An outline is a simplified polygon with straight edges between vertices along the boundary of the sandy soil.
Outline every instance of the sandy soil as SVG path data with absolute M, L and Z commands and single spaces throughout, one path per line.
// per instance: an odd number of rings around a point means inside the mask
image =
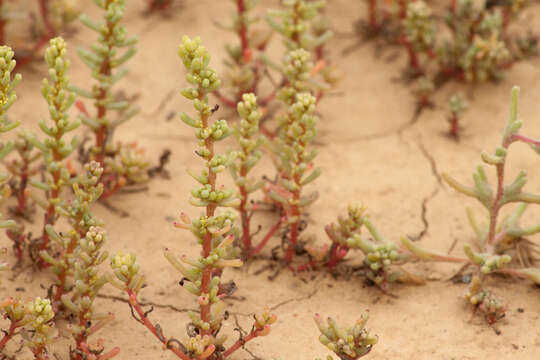
M 480 149 L 491 150 L 497 144 L 508 113 L 510 87 L 516 83 L 522 87 L 521 110 L 525 133 L 540 134 L 540 59 L 517 64 L 498 85 L 488 84 L 471 89 L 459 84 L 448 84 L 435 97 L 437 106 L 413 120 L 415 104 L 407 86 L 397 80 L 406 62 L 403 52 L 392 62 L 385 61 L 398 50 L 389 48 L 378 54 L 373 43 L 364 42 L 348 56 L 342 58 L 341 51 L 360 40 L 350 36 L 355 21 L 365 13 L 364 1 L 332 0 L 329 13 L 339 34 L 330 45 L 331 55 L 346 75 L 339 88 L 340 94 L 324 99 L 320 106 L 321 113 L 318 164 L 325 172 L 315 183 L 321 197 L 310 210 L 311 222 L 307 231 L 321 242 L 326 241 L 323 226 L 345 212 L 349 200 L 368 205 L 373 220 L 388 238 L 397 240 L 404 234 L 415 235 L 426 229 L 421 244 L 445 252 L 457 241 L 452 254 L 460 254 L 462 244 L 473 237 L 464 212 L 466 205 L 481 211 L 474 203 L 441 184 L 439 174 L 445 171 L 467 181 L 479 159 Z M 343 323 L 351 323 L 366 308 L 371 314 L 370 329 L 381 338 L 368 359 L 538 359 L 540 355 L 540 291 L 526 282 L 498 279 L 488 284 L 509 303 L 507 317 L 498 324 L 499 336 L 478 317 L 468 324 L 470 313 L 461 298 L 466 286 L 444 281 L 457 267 L 432 263 L 413 265 L 410 269 L 431 279 L 425 286 L 395 286 L 392 291 L 396 298 L 385 296 L 376 288 L 368 287 L 360 276 L 336 280 L 324 272 L 295 275 L 283 270 L 274 281 L 267 280 L 272 271 L 255 274 L 268 263 L 259 259 L 239 271 L 227 271 L 224 279 L 234 279 L 239 286 L 236 299 L 227 301 L 231 315 L 223 330 L 235 339 L 235 318 L 244 329 L 250 326 L 250 314 L 268 305 L 278 314 L 279 319 L 270 336 L 248 343 L 249 352 L 239 351 L 232 359 L 290 359 L 305 360 L 326 356 L 328 352 L 317 340 L 318 331 L 311 317 L 315 312 L 334 317 Z M 182 65 L 175 52 L 182 34 L 199 35 L 214 55 L 213 65 L 222 70 L 223 44 L 235 39 L 211 25 L 212 19 L 221 20 L 231 9 L 231 2 L 212 0 L 189 1 L 170 18 L 141 16 L 141 1 L 131 1 L 126 18 L 129 32 L 140 37 L 139 52 L 130 65 L 131 72 L 122 85 L 128 93 L 141 93 L 142 114 L 118 131 L 118 140 L 135 140 L 147 149 L 148 156 L 155 159 L 165 147 L 174 152 L 169 169 L 173 180 L 154 180 L 146 192 L 115 196 L 109 203 L 129 213 L 125 218 L 100 205 L 95 206 L 96 213 L 106 221 L 110 237 L 107 247 L 110 252 L 127 251 L 136 253 L 149 285 L 142 293 L 142 299 L 156 304 L 152 319 L 160 323 L 166 336 L 185 338 L 186 308 L 194 307 L 193 297 L 176 284 L 181 276 L 163 259 L 162 250 L 166 246 L 178 253 L 195 254 L 199 250 L 189 235 L 172 227 L 171 222 L 181 211 L 197 215 L 197 210 L 188 205 L 189 190 L 195 183 L 186 173 L 186 168 L 199 168 L 200 162 L 193 156 L 194 140 L 190 129 L 176 119 L 167 121 L 168 114 L 191 110 L 190 104 L 177 93 L 185 84 Z M 131 318 L 128 306 L 122 301 L 100 298 L 96 306 L 116 314 L 117 320 L 101 332 L 107 344 L 121 346 L 120 359 L 173 359 L 146 330 Z M 24 79 L 18 89 L 19 101 L 13 106 L 12 115 L 23 122 L 25 128 L 35 129 L 37 121 L 47 115 L 38 87 L 46 69 L 40 63 L 23 70 Z M 457 143 L 444 136 L 447 97 L 459 88 L 467 91 L 472 105 L 463 120 L 464 131 L 462 141 Z M 41 295 L 52 279 L 27 268 L 21 273 L 4 275 L 0 294 Z M 508 170 L 510 179 L 521 169 L 528 170 L 531 179 L 528 190 L 540 193 L 538 158 L 524 146 L 516 146 L 511 152 Z M 73 84 L 90 87 L 88 70 L 75 55 L 75 48 L 94 42 L 94 35 L 77 25 L 77 31 L 67 37 L 71 50 Z M 537 4 L 524 14 L 524 21 L 540 30 L 540 23 L 530 21 L 540 8 Z M 270 163 L 263 163 L 258 172 L 274 175 Z M 532 207 L 525 220 L 533 222 L 540 212 Z M 60 344 L 54 348 L 63 359 L 67 359 L 65 347 Z M 105 287 L 106 296 L 123 296 L 111 287 Z M 263 215 L 255 222 L 265 224 L 273 220 L 270 215 Z M 97 14 L 91 1 L 85 2 L 88 14 Z M 172 90 L 175 95 L 160 110 L 160 104 Z M 278 1 L 264 0 L 261 7 L 274 7 Z M 232 118 L 234 114 L 227 110 L 220 111 L 220 116 Z M 361 262 L 359 254 L 350 254 L 351 262 Z M 8 240 L 3 236 L 0 245 L 10 247 Z M 14 287 L 24 287 L 24 292 L 14 293 Z M 37 230 L 41 225 L 41 215 L 34 225 Z M 275 238 L 269 247 L 277 245 L 280 239 Z

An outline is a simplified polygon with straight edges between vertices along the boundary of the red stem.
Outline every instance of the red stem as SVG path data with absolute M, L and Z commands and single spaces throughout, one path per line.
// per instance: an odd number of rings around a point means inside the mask
M 245 60 L 249 59 L 249 54 L 250 50 L 248 41 L 247 28 L 245 20 L 245 15 L 246 9 L 244 0 L 237 0 L 237 11 L 240 24 L 238 31 L 238 35 L 240 39 L 243 58 Z
M 139 316 L 142 323 L 164 346 L 178 357 L 184 360 L 192 360 L 189 356 L 179 349 L 167 343 L 168 342 L 161 331 L 159 332 L 145 314 L 137 299 L 136 295 L 133 291 L 128 289 L 127 292 L 131 306 Z
M 450 135 L 457 140 L 459 137 L 459 131 L 458 118 L 456 114 L 452 114 L 452 116 L 450 120 Z
M 201 296 L 209 296 L 209 289 L 213 271 L 213 265 L 207 265 L 203 268 L 201 283 Z M 202 255 L 205 258 L 210 255 L 212 248 L 212 235 L 208 230 L 204 236 L 202 246 L 203 244 Z M 210 310 L 211 306 L 209 300 L 205 303 L 201 303 L 200 308 L 200 317 L 203 322 L 210 323 Z M 213 139 L 210 137 L 205 140 L 205 145 L 208 150 L 209 154 L 206 159 L 208 164 L 210 163 L 214 156 L 214 144 Z M 208 165 L 208 182 L 211 192 L 215 191 L 216 187 L 216 173 L 212 171 L 211 166 Z M 217 206 L 211 203 L 206 206 L 206 214 L 207 218 L 213 217 Z M 202 128 L 206 128 L 209 126 L 208 121 L 208 114 L 201 114 Z M 202 336 L 209 335 L 213 332 L 209 329 L 199 329 Z M 202 90 L 198 100 L 204 101 L 204 93 Z
M 226 106 L 232 108 L 236 108 L 237 104 L 237 101 L 233 100 L 228 98 L 222 94 L 217 90 L 215 92 L 214 90 L 214 95 Z
M 5 26 L 7 22 L 4 20 L 3 15 L 3 9 L 4 3 L 3 5 L 4 0 L 0 0 L 0 45 L 4 45 L 5 43 Z
M 18 203 L 16 211 L 17 215 L 21 216 L 25 216 L 26 204 L 26 193 L 25 191 L 27 186 L 28 178 L 28 170 L 29 164 L 27 160 L 23 158 L 23 165 L 21 169 L 20 176 L 20 182 L 19 186 L 17 200 L 18 198 Z
M 49 38 L 55 37 L 54 36 L 56 32 L 56 31 L 54 27 L 49 20 L 47 2 L 50 0 L 38 0 L 40 12 L 43 21 L 47 31 Z
M 511 138 L 512 141 L 519 141 L 528 144 L 536 146 L 540 146 L 540 140 L 538 140 L 519 134 L 513 134 Z
M 284 219 L 280 218 L 277 223 L 273 226 L 261 241 L 256 248 L 252 251 L 251 256 L 255 256 L 259 254 L 265 246 L 269 240 L 279 229 Z
M 241 338 L 235 342 L 232 346 L 222 353 L 220 358 L 223 359 L 228 357 L 229 356 L 237 350 L 245 345 L 245 344 L 259 336 L 262 331 L 264 331 L 264 329 L 259 330 L 255 329 L 254 329 L 245 337 Z
M 17 323 L 18 322 L 15 322 L 11 321 L 9 329 L 7 332 L 4 332 L 4 335 L 0 341 L 0 350 L 2 350 L 10 339 L 15 335 L 15 332 L 18 327 L 19 327 Z
M 370 31 L 375 32 L 376 32 L 378 28 L 377 19 L 377 0 L 370 0 L 368 1 L 369 9 L 369 25 Z
M 326 265 L 329 269 L 333 269 L 347 254 L 349 250 L 349 248 L 345 246 L 341 246 L 334 243 L 331 247 L 329 260 L 327 261 Z

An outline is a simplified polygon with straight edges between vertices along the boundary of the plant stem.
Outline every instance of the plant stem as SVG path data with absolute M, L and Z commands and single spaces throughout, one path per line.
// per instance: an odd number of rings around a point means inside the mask
M 214 142 L 212 137 L 208 137 L 205 141 L 205 145 L 209 152 L 208 156 L 206 159 L 208 166 L 208 183 L 210 186 L 210 191 L 213 192 L 216 190 L 216 173 L 212 171 L 210 163 L 214 156 Z M 201 296 L 209 296 L 209 290 L 213 267 L 213 266 L 209 264 L 204 267 L 202 274 L 201 287 Z M 212 235 L 210 231 L 207 231 L 203 239 L 203 247 L 202 256 L 205 258 L 210 255 L 212 248 Z M 210 314 L 210 300 L 205 303 L 200 305 L 200 315 L 203 322 L 209 322 Z M 207 218 L 213 217 L 216 208 L 215 204 L 210 203 L 206 207 L 206 214 Z M 200 112 L 200 115 L 203 129 L 208 128 L 208 114 Z M 200 329 L 202 335 L 207 335 L 211 334 L 211 330 Z M 204 92 L 201 91 L 199 98 L 202 103 L 204 100 Z
M 261 241 L 255 249 L 251 252 L 251 256 L 255 256 L 259 254 L 272 236 L 278 231 L 284 219 L 280 218 L 277 223 L 273 226 Z
M 50 0 L 38 0 L 39 8 L 42 19 L 46 28 L 48 37 L 51 38 L 55 35 L 56 32 L 54 27 L 49 20 L 49 15 L 48 6 L 47 2 Z
M 513 134 L 511 138 L 513 142 L 514 141 L 519 141 L 528 144 L 536 146 L 540 146 L 540 140 L 538 140 L 519 134 Z
M 245 19 L 245 15 L 246 9 L 244 0 L 237 0 L 237 15 L 239 19 L 239 23 L 240 25 L 238 29 L 238 35 L 240 39 L 243 59 L 246 61 L 249 55 L 249 46 L 247 32 L 247 28 Z
M 5 43 L 5 26 L 7 22 L 5 21 L 4 16 L 4 8 L 3 10 L 4 4 L 4 0 L 0 0 L 0 45 L 4 45 Z
M 504 177 L 505 159 L 503 162 L 496 165 L 497 183 L 497 187 L 495 199 L 493 201 L 490 211 L 490 218 L 488 236 L 488 245 L 493 248 L 496 236 L 496 230 L 498 215 L 501 206 L 500 202 L 502 198 L 504 191 Z M 506 151 L 513 140 L 513 135 L 503 141 L 502 146 Z
M 378 28 L 377 19 L 377 0 L 370 0 L 368 1 L 369 9 L 369 28 L 370 32 L 374 33 L 376 32 Z
M 11 321 L 10 326 L 8 331 L 4 332 L 4 335 L 0 341 L 0 350 L 2 350 L 10 339 L 15 335 L 15 332 L 18 327 L 18 326 L 17 322 L 15 322 Z
M 167 350 L 169 350 L 173 353 L 179 358 L 186 360 L 193 360 L 181 350 L 169 344 L 168 345 L 168 340 L 164 337 L 162 332 L 156 328 L 148 318 L 142 308 L 137 299 L 136 295 L 133 291 L 128 289 L 127 293 L 129 297 L 129 302 L 132 307 L 139 316 L 141 323 L 164 345 Z
M 56 199 L 60 196 L 59 185 L 61 174 L 60 168 L 52 173 L 52 181 L 53 187 L 48 195 L 49 205 L 46 212 L 44 216 L 44 222 L 42 236 L 42 240 L 40 246 L 41 251 L 47 250 L 49 247 L 49 236 L 46 230 L 46 225 L 54 225 L 56 221 L 56 215 L 55 204 L 50 199 Z M 57 149 L 53 147 L 52 154 L 54 161 L 59 162 L 63 161 L 63 155 L 59 153 Z M 59 130 L 55 136 L 55 139 L 58 143 L 61 139 L 64 133 Z M 50 265 L 41 258 L 40 263 L 40 267 L 47 267 Z M 62 109 L 60 108 L 61 104 L 54 104 L 59 114 L 63 113 Z
M 107 109 L 103 103 L 106 99 L 107 93 L 105 86 L 110 86 L 107 84 L 100 83 L 99 93 L 95 101 L 95 105 L 97 112 L 97 121 L 100 125 L 94 132 L 96 140 L 95 147 L 95 151 L 97 152 L 95 161 L 99 162 L 101 167 L 105 168 L 104 160 L 105 156 L 105 151 L 107 132 L 107 127 L 104 123 L 104 119 L 107 113 Z M 99 70 L 100 75 L 105 78 L 110 78 L 112 70 L 110 64 L 111 60 L 110 56 L 110 52 L 106 52 L 107 55 L 104 56 L 103 61 Z M 109 44 L 113 35 L 113 24 L 108 21 L 106 25 L 108 30 L 106 35 L 103 40 L 103 43 Z
M 459 137 L 459 132 L 458 134 L 459 127 L 458 122 L 458 118 L 456 114 L 452 114 L 450 121 L 450 134 L 453 138 L 457 140 Z
M 262 330 L 258 330 L 255 328 L 245 337 L 241 338 L 235 342 L 232 346 L 222 353 L 220 357 L 222 359 L 226 358 L 236 351 L 237 350 L 245 345 L 245 344 L 259 336 Z

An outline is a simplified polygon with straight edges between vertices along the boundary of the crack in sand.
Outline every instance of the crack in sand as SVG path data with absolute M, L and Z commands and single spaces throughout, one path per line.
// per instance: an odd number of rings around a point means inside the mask
M 200 311 L 196 309 L 184 308 L 180 308 L 170 304 L 161 304 L 149 301 L 142 301 L 138 303 L 142 306 L 152 306 L 156 308 L 166 308 L 178 312 L 183 313 L 191 311 L 194 312 Z M 112 295 L 98 294 L 97 297 L 99 298 L 118 301 L 123 302 L 129 304 L 129 299 L 119 296 Z
M 196 313 L 200 311 L 197 309 L 186 308 L 182 308 L 169 304 L 162 304 L 150 301 L 141 301 L 138 303 L 142 306 L 151 306 L 155 308 L 159 308 L 168 309 L 178 313 L 194 312 Z M 290 303 L 300 301 L 307 300 L 313 297 L 318 291 L 316 288 L 314 291 L 304 296 L 285 300 L 271 307 L 270 306 L 270 310 L 275 310 L 281 307 Z M 121 296 L 98 294 L 97 297 L 103 299 L 109 300 L 118 301 L 129 304 L 129 299 Z M 233 312 L 229 311 L 229 314 L 236 316 L 252 317 L 255 313 L 249 313 Z
M 398 126 L 398 127 L 392 130 L 388 131 L 371 134 L 354 137 L 340 141 L 343 143 L 347 143 L 359 141 L 364 140 L 376 140 L 396 135 L 399 137 L 407 130 L 414 126 L 417 123 L 425 106 L 417 105 L 411 119 L 407 122 Z
M 418 146 L 422 154 L 430 164 L 431 173 L 437 182 L 437 186 L 435 188 L 430 194 L 423 198 L 421 205 L 421 219 L 423 226 L 422 230 L 416 235 L 412 236 L 408 235 L 409 239 L 416 241 L 420 241 L 427 233 L 429 229 L 429 223 L 427 218 L 428 204 L 431 200 L 435 198 L 439 192 L 440 188 L 442 184 L 442 179 L 437 169 L 436 161 L 435 160 L 425 147 L 421 140 L 418 141 Z
M 315 289 L 314 291 L 307 295 L 301 297 L 289 299 L 281 302 L 271 307 L 270 306 L 270 310 L 276 310 L 281 307 L 290 303 L 300 301 L 307 300 L 313 297 L 318 291 L 318 289 Z

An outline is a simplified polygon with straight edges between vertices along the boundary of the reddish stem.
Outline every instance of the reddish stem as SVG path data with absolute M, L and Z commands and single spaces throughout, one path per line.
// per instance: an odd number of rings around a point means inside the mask
M 164 336 L 162 332 L 157 330 L 157 329 L 148 318 L 142 308 L 137 299 L 136 295 L 133 291 L 128 289 L 127 292 L 129 299 L 130 304 L 135 311 L 138 315 L 142 324 L 164 345 L 166 349 L 171 351 L 173 353 L 179 358 L 186 360 L 192 360 L 189 356 L 179 349 L 175 347 L 168 343 L 168 341 Z
M 3 12 L 4 0 L 0 0 L 0 45 L 4 45 L 5 43 L 5 26 L 7 23 L 4 19 L 3 14 L 4 16 Z
M 339 245 L 334 243 L 331 247 L 329 260 L 327 261 L 326 265 L 329 269 L 333 269 L 347 254 L 349 250 L 349 248 L 345 246 Z
M 47 31 L 49 38 L 55 37 L 54 36 L 56 32 L 56 31 L 53 25 L 50 21 L 48 16 L 49 14 L 47 2 L 50 0 L 38 0 L 39 8 L 41 16 Z
M 450 136 L 457 140 L 459 137 L 459 129 L 458 118 L 456 114 L 452 114 L 452 116 L 450 120 Z
M 265 246 L 269 240 L 279 229 L 281 225 L 284 220 L 283 218 L 280 218 L 277 223 L 273 226 L 261 241 L 256 248 L 252 251 L 251 256 L 255 256 L 259 254 Z
M 512 141 L 519 141 L 527 144 L 536 146 L 540 146 L 540 140 L 538 140 L 519 134 L 513 134 L 511 138 Z
M 18 327 L 19 327 L 17 322 L 15 322 L 11 321 L 9 329 L 7 332 L 4 332 L 4 335 L 0 341 L 0 350 L 2 350 L 10 339 L 15 335 L 15 332 Z
M 242 239 L 243 249 L 244 258 L 248 259 L 250 257 L 252 249 L 252 245 L 250 229 L 250 218 L 247 207 L 248 201 L 248 194 L 245 186 L 241 185 L 239 188 L 240 197 L 241 201 L 239 209 L 241 217 L 242 229 Z M 240 176 L 245 178 L 247 174 L 247 169 L 245 165 L 243 165 L 240 170 Z
M 237 104 L 237 101 L 233 100 L 228 98 L 222 94 L 217 90 L 215 92 L 214 90 L 214 95 L 226 106 L 232 108 L 236 108 Z
M 205 141 L 205 145 L 209 155 L 206 158 L 208 164 L 208 183 L 210 186 L 210 192 L 214 192 L 216 189 L 216 173 L 212 171 L 210 163 L 214 156 L 214 142 L 212 137 L 208 137 Z M 212 277 L 213 269 L 213 265 L 207 265 L 203 268 L 201 283 L 201 296 L 209 296 L 209 290 L 210 282 Z M 208 231 L 204 234 L 202 246 L 203 246 L 202 255 L 205 258 L 210 255 L 212 248 L 212 233 Z M 200 304 L 200 317 L 203 322 L 210 323 L 210 310 L 211 306 L 209 301 Z M 206 206 L 206 214 L 207 218 L 213 217 L 217 206 L 211 202 L 210 204 Z M 208 114 L 202 113 L 201 116 L 202 128 L 206 128 L 209 126 L 208 121 Z M 211 335 L 211 329 L 200 329 L 201 335 Z M 202 90 L 198 100 L 204 101 L 204 93 Z
M 266 329 L 261 329 L 259 330 L 255 328 L 245 337 L 241 338 L 235 342 L 232 346 L 222 353 L 220 357 L 222 359 L 226 358 L 250 341 L 261 335 L 261 333 Z
M 236 0 L 237 8 L 237 12 L 239 20 L 238 37 L 239 35 L 241 46 L 243 59 L 248 61 L 250 54 L 249 56 L 250 51 L 249 47 L 246 22 L 245 15 L 246 9 L 244 0 Z
M 374 33 L 376 32 L 378 28 L 377 19 L 377 0 L 369 0 L 368 3 L 369 9 L 368 7 L 369 17 L 369 30 Z

